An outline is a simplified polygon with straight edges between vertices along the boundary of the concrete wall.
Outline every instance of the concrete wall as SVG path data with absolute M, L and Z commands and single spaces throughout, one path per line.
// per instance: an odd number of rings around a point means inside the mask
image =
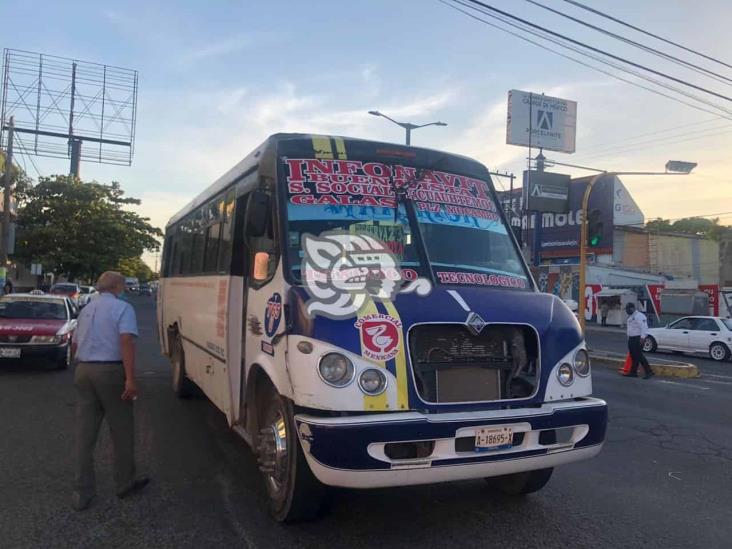
M 720 284 L 723 287 L 732 287 L 732 229 L 728 229 L 721 236 L 719 247 L 719 251 L 720 273 L 719 272 Z
M 648 272 L 650 268 L 649 253 L 649 240 L 648 233 L 641 231 L 633 231 L 618 229 L 614 230 L 613 255 L 613 264 L 623 267 L 642 270 Z
M 677 278 L 694 278 L 701 284 L 718 284 L 720 272 L 720 257 L 719 242 L 712 240 L 688 235 L 670 234 L 659 234 L 649 233 L 649 251 L 650 271 L 654 273 L 663 273 L 672 275 Z

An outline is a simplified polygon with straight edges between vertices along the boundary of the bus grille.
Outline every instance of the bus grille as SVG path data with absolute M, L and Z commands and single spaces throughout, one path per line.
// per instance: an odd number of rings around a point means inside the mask
M 489 324 L 479 333 L 475 334 L 462 324 L 426 324 L 414 326 L 409 333 L 409 351 L 417 390 L 422 400 L 432 403 L 454 403 L 527 398 L 535 392 L 538 376 L 538 343 L 535 331 L 528 326 L 505 324 Z

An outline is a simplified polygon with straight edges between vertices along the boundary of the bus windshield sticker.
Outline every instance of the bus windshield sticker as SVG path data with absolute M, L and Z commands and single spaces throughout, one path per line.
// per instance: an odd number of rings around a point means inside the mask
M 365 220 L 386 220 L 394 218 L 395 197 L 392 186 L 407 185 L 406 198 L 414 202 L 419 222 L 454 225 L 506 233 L 495 203 L 491 197 L 488 183 L 482 180 L 451 173 L 432 170 L 417 170 L 412 167 L 350 160 L 298 159 L 284 159 L 287 175 L 286 179 L 289 196 L 288 214 L 291 220 L 342 218 Z M 397 219 L 406 225 L 406 214 L 401 203 Z
M 440 283 L 445 284 L 477 285 L 490 286 L 496 286 L 523 289 L 527 287 L 527 279 L 511 275 L 492 274 L 469 272 L 443 271 L 436 271 L 435 273 Z

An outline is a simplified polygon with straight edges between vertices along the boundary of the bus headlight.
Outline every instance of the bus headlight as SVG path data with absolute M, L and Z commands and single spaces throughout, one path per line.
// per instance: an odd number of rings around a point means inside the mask
M 574 372 L 571 365 L 567 363 L 562 363 L 557 371 L 557 376 L 559 383 L 563 386 L 567 387 L 573 383 L 574 379 Z
M 576 353 L 574 359 L 574 368 L 577 374 L 582 377 L 589 375 L 590 371 L 590 363 L 589 356 L 586 350 L 580 348 Z
M 359 386 L 364 393 L 371 396 L 379 395 L 385 390 L 387 383 L 387 379 L 384 373 L 380 369 L 369 368 L 362 372 L 359 377 Z
M 340 353 L 332 352 L 322 356 L 319 363 L 318 368 L 321 379 L 327 384 L 336 387 L 343 387 L 349 384 L 352 380 L 354 376 L 354 366 L 350 359 Z

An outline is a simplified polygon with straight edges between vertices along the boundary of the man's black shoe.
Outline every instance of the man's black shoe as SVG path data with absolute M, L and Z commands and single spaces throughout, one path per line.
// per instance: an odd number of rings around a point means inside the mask
M 655 376 L 655 372 L 651 371 L 648 371 L 643 377 L 643 379 L 649 379 L 654 376 Z
M 121 492 L 117 493 L 117 498 L 123 499 L 129 496 L 139 492 L 145 488 L 150 482 L 150 478 L 144 477 L 137 480 L 130 486 L 126 489 Z
M 637 378 L 639 376 L 636 374 L 622 374 L 623 377 L 633 377 Z

